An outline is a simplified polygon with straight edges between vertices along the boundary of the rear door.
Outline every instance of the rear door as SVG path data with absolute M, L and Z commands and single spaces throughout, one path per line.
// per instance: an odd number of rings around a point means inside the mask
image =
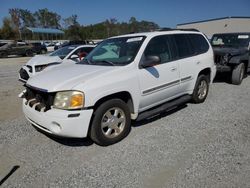
M 193 84 L 194 79 L 196 79 L 195 77 L 197 68 L 195 67 L 200 63 L 198 58 L 196 57 L 195 56 L 195 52 L 189 40 L 188 35 L 189 34 L 175 34 L 171 36 L 173 36 L 176 44 L 176 47 L 178 56 L 178 60 L 180 68 L 180 76 L 181 92 L 184 93 L 190 90 L 192 90 Z
M 151 39 L 146 48 L 143 56 L 140 63 L 144 63 L 143 62 L 147 56 L 159 56 L 161 60 L 160 64 L 147 68 L 139 68 L 139 77 L 141 93 L 140 110 L 138 111 L 143 111 L 147 109 L 157 105 L 172 98 L 173 98 L 179 94 L 180 87 L 179 78 L 179 66 L 177 61 L 173 60 L 172 48 L 170 40 L 168 35 L 161 35 L 163 36 L 158 36 Z

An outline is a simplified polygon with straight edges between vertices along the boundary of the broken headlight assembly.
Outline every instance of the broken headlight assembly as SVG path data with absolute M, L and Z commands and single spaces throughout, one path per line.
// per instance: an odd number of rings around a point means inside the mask
M 48 65 L 37 65 L 39 66 L 35 66 L 35 72 L 39 72 L 45 69 Z
M 53 107 L 55 108 L 67 110 L 80 109 L 84 107 L 84 93 L 79 91 L 60 91 L 62 92 L 57 92 L 55 97 L 54 100 Z

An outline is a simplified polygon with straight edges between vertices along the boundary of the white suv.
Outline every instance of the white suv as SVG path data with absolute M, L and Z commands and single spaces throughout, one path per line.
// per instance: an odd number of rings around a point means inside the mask
M 213 59 L 213 51 L 207 39 L 201 32 L 191 31 L 169 30 L 171 31 L 157 31 L 153 32 L 132 34 L 114 37 L 103 41 L 82 61 L 71 66 L 65 67 L 55 67 L 52 71 L 51 69 L 29 79 L 26 85 L 26 90 L 19 96 L 23 98 L 23 110 L 26 117 L 34 126 L 50 134 L 68 137 L 85 137 L 89 136 L 94 142 L 100 145 L 109 145 L 117 142 L 127 136 L 131 128 L 131 120 L 140 120 L 156 114 L 190 100 L 196 103 L 202 103 L 206 98 L 208 93 L 209 85 L 213 80 L 216 73 L 216 69 Z

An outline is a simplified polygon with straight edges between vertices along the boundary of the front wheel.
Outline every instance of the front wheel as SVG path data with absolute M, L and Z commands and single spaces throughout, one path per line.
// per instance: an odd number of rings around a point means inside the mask
M 0 52 L 0 56 L 1 58 L 5 58 L 9 56 L 8 55 L 7 52 Z
M 246 64 L 242 63 L 240 64 L 235 67 L 234 68 L 232 72 L 232 84 L 236 85 L 240 85 L 241 84 L 244 77 L 245 71 L 245 65 Z
M 208 77 L 204 75 L 199 75 L 201 76 L 198 76 L 194 90 L 192 96 L 192 101 L 195 103 L 200 103 L 204 102 L 207 96 L 209 89 L 209 81 Z
M 130 131 L 131 127 L 131 124 L 130 111 L 126 103 L 123 101 L 119 99 L 112 99 L 101 104 L 96 110 L 94 114 L 93 120 L 91 125 L 90 134 L 91 139 L 97 144 L 103 146 L 107 146 L 118 142 L 127 136 Z

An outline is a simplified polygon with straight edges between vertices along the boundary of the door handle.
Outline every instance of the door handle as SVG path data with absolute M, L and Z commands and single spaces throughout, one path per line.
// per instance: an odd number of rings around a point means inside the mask
M 171 71 L 176 71 L 177 69 L 177 67 L 173 67 L 172 66 Z

